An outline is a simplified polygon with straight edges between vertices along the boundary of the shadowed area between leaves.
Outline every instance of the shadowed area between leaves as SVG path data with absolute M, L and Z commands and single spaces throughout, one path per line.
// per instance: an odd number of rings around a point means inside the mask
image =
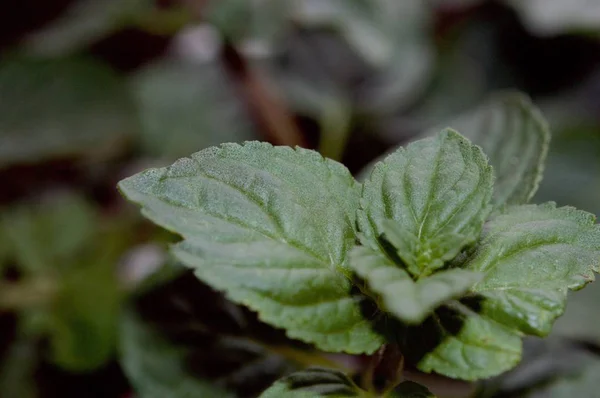
M 168 283 L 159 286 L 139 296 L 135 303 L 135 308 L 146 327 L 159 332 L 173 347 L 185 351 L 183 368 L 192 377 L 204 379 L 241 397 L 255 397 L 280 377 L 296 369 L 298 364 L 294 359 L 297 354 L 299 363 L 303 355 L 310 356 L 310 347 L 302 343 L 288 339 L 283 331 L 269 326 L 259 321 L 254 313 L 245 308 L 229 302 L 220 294 L 201 282 L 190 272 L 184 272 Z

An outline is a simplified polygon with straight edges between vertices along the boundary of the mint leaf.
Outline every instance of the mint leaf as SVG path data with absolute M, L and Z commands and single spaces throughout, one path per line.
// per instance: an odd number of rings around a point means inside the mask
M 283 378 L 261 394 L 260 398 L 308 398 L 331 397 L 371 397 L 380 396 L 363 390 L 354 383 L 348 376 L 341 372 L 336 370 L 316 367 L 312 367 L 305 370 L 294 373 Z M 398 398 L 435 398 L 435 396 L 426 388 L 414 382 L 409 381 L 405 381 L 398 386 L 394 392 L 388 394 L 387 396 Z
M 358 205 L 360 188 L 344 166 L 324 158 L 312 151 L 272 146 L 264 143 L 250 142 L 244 145 L 226 144 L 199 152 L 166 168 L 148 170 L 122 181 L 119 186 L 127 197 L 142 206 L 144 215 L 160 225 L 183 236 L 184 241 L 174 247 L 173 252 L 180 261 L 192 268 L 200 279 L 225 292 L 230 299 L 248 306 L 259 313 L 261 319 L 275 326 L 286 329 L 290 337 L 313 343 L 323 350 L 355 353 L 372 352 L 381 345 L 382 339 L 371 330 L 369 322 L 362 316 L 358 300 L 350 294 L 351 283 L 346 263 L 347 252 L 355 243 L 355 215 Z
M 380 252 L 364 247 L 355 247 L 350 255 L 350 266 L 359 276 L 367 282 L 369 289 L 379 296 L 383 309 L 407 324 L 419 324 L 439 306 L 450 299 L 462 296 L 477 282 L 481 279 L 482 274 L 460 269 L 452 269 L 439 272 L 431 276 L 423 278 L 415 282 L 407 272 L 402 269 Z
M 398 330 L 398 339 L 401 343 L 401 350 L 411 362 L 416 364 L 419 370 L 426 372 L 435 372 L 453 378 L 468 380 L 475 380 L 497 375 L 514 367 L 519 361 L 521 357 L 521 337 L 511 329 L 488 319 L 457 301 L 451 301 L 439 309 L 421 325 L 417 327 L 402 328 Z
M 463 247 L 475 241 L 478 237 L 484 222 L 491 210 L 488 203 L 491 197 L 493 180 L 492 170 L 480 148 L 475 146 L 453 130 L 444 130 L 435 137 L 421 140 L 397 151 L 375 166 L 369 180 L 365 181 L 361 201 L 361 210 L 358 217 L 359 228 L 365 235 L 366 241 L 371 245 L 377 245 L 377 239 L 384 232 L 397 249 L 409 272 L 415 276 L 427 276 L 457 255 Z M 385 220 L 392 220 L 398 223 L 398 228 L 386 228 Z
M 523 204 L 529 201 L 535 193 L 541 180 L 550 139 L 550 133 L 547 123 L 540 112 L 526 95 L 514 92 L 494 95 L 481 106 L 445 124 L 457 130 L 475 144 L 480 146 L 489 158 L 489 163 L 493 166 L 496 177 L 492 202 L 497 208 L 506 205 Z
M 509 208 L 506 214 L 500 215 L 488 223 L 482 236 L 475 249 L 461 264 L 462 269 L 485 273 L 484 278 L 469 290 L 478 296 L 466 298 L 459 302 L 451 302 L 446 310 L 451 312 L 443 316 L 437 311 L 432 322 L 413 332 L 413 338 L 425 333 L 428 327 L 433 334 L 438 334 L 438 341 L 433 349 L 418 360 L 419 369 L 427 372 L 433 371 L 452 377 L 471 380 L 496 375 L 514 366 L 520 359 L 521 336 L 525 334 L 543 336 L 548 334 L 555 319 L 564 311 L 567 289 L 578 289 L 594 279 L 593 271 L 597 270 L 600 259 L 600 229 L 595 223 L 595 216 L 569 207 L 557 208 L 553 202 L 541 205 L 525 205 Z
M 464 264 L 465 269 L 486 273 L 484 279 L 473 287 L 472 292 L 482 295 L 481 314 L 523 333 L 544 336 L 548 334 L 555 319 L 564 312 L 567 289 L 579 289 L 594 279 L 594 273 L 600 265 L 600 227 L 596 225 L 594 215 L 569 207 L 556 208 L 554 202 L 541 205 L 525 205 L 509 209 L 507 214 L 498 216 L 487 225 L 476 251 Z
M 368 396 L 366 392 L 362 390 L 347 376 L 342 372 L 336 370 L 323 368 L 314 367 L 294 373 L 278 381 L 271 387 L 261 394 L 259 398 L 283 398 L 287 397 L 294 398 L 342 397 L 355 397 Z

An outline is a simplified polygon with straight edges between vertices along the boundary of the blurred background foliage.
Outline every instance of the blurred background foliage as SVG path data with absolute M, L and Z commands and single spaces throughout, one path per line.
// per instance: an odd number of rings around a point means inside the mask
M 196 290 L 195 300 L 214 302 L 213 312 L 191 312 L 206 326 L 194 339 L 168 334 L 187 347 L 174 350 L 152 332 L 165 309 L 158 301 L 141 311 L 132 292 L 143 278 L 168 261 L 164 248 L 175 238 L 144 221 L 115 191 L 116 181 L 146 167 L 166 165 L 183 156 L 218 143 L 258 139 L 281 145 L 302 145 L 340 161 L 356 174 L 378 156 L 440 125 L 452 124 L 499 90 L 516 89 L 529 94 L 549 121 L 553 137 L 544 180 L 534 202 L 554 200 L 600 214 L 600 2 L 585 0 L 147 0 L 5 0 L 0 7 L 0 397 L 127 397 L 135 386 L 141 397 L 162 396 L 135 376 L 141 367 L 158 376 L 172 375 L 171 383 L 186 386 L 180 396 L 225 396 L 225 390 L 212 390 L 181 367 L 188 349 L 201 364 L 202 376 L 221 353 L 201 351 L 206 341 L 216 342 L 228 353 L 218 372 L 207 377 L 241 396 L 253 396 L 273 378 L 302 364 L 311 352 L 308 347 L 293 347 L 283 353 L 269 351 L 259 340 L 277 331 L 263 329 L 256 336 L 257 321 L 196 281 L 180 282 L 180 270 L 160 281 L 181 288 L 177 295 Z M 596 308 L 600 295 L 600 284 L 573 294 L 565 316 L 560 319 L 551 340 L 528 342 L 524 365 L 504 377 L 484 383 L 481 396 L 591 396 L 599 371 L 600 329 Z M 433 378 L 424 380 L 442 396 L 468 396 L 476 387 Z M 240 358 L 262 358 L 257 369 L 239 375 Z M 248 346 L 231 345 L 244 331 L 258 339 Z M 169 302 L 170 290 L 159 286 L 155 294 Z

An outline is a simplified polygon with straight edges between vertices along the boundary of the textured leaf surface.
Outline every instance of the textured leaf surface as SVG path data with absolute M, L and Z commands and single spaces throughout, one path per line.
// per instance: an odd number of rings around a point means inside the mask
M 439 310 L 421 326 L 413 329 L 409 329 L 404 338 L 407 355 L 417 358 L 417 367 L 423 372 L 435 372 L 449 377 L 467 380 L 475 380 L 497 375 L 514 367 L 519 361 L 521 357 L 521 337 L 513 331 L 476 313 L 458 302 L 454 302 L 450 305 Z
M 481 150 L 452 130 L 444 130 L 435 137 L 421 140 L 397 151 L 375 166 L 369 180 L 364 183 L 359 218 L 359 228 L 365 235 L 370 244 L 374 245 L 381 234 L 385 232 L 387 238 L 398 250 L 398 254 L 406 264 L 408 271 L 415 276 L 426 276 L 456 256 L 463 247 L 475 241 L 478 237 L 484 222 L 491 210 L 488 203 L 492 194 L 493 174 Z M 385 220 L 394 220 L 399 228 L 386 228 Z
M 541 180 L 550 139 L 550 133 L 546 122 L 540 112 L 526 95 L 516 92 L 493 95 L 487 102 L 473 110 L 426 131 L 422 136 L 430 136 L 438 133 L 440 129 L 448 126 L 456 130 L 482 148 L 494 170 L 495 177 L 493 203 L 498 208 L 508 205 L 523 204 L 529 201 L 535 193 Z M 372 163 L 361 172 L 361 176 L 367 175 L 368 169 L 374 167 Z
M 451 299 L 462 296 L 472 286 L 481 279 L 481 273 L 457 269 L 441 271 L 431 276 L 423 278 L 416 282 L 411 278 L 409 274 L 381 253 L 365 247 L 355 247 L 351 253 L 350 260 L 350 266 L 359 276 L 367 282 L 369 289 L 376 293 L 382 302 L 383 309 L 391 313 L 400 320 L 409 324 L 420 323 L 435 310 L 438 306 Z
M 483 295 L 482 313 L 495 320 L 524 333 L 543 336 L 548 334 L 554 321 L 564 311 L 567 289 L 579 289 L 594 279 L 593 271 L 597 271 L 600 263 L 600 230 L 596 224 L 594 215 L 568 207 L 557 208 L 553 202 L 541 205 L 527 205 L 511 208 L 507 214 L 499 216 L 489 223 L 476 251 L 465 265 L 466 269 L 485 273 L 485 278 L 474 286 L 472 291 Z
M 14 59 L 4 63 L 0 69 L 0 110 L 0 167 L 16 163 L 29 163 L 62 156 L 105 155 L 119 147 L 136 128 L 133 105 L 124 86 L 118 77 L 104 65 L 88 60 L 46 60 Z
M 361 315 L 358 300 L 349 293 L 351 286 L 345 255 L 355 242 L 355 215 L 359 197 L 359 187 L 346 169 L 338 163 L 324 159 L 314 152 L 252 142 L 244 145 L 227 144 L 205 150 L 180 160 L 168 168 L 149 170 L 120 182 L 120 188 L 128 198 L 142 205 L 144 214 L 157 223 L 183 236 L 185 240 L 174 248 L 175 255 L 184 263 L 193 268 L 199 278 L 226 292 L 228 297 L 257 311 L 262 320 L 287 330 L 290 337 L 314 343 L 320 348 L 328 351 L 373 352 L 381 343 L 381 338 L 372 331 L 368 321 Z
M 444 124 L 455 129 L 468 138 L 475 144 L 481 147 L 489 159 L 489 163 L 493 166 L 496 178 L 494 185 L 494 195 L 492 200 L 495 206 L 523 204 L 529 201 L 535 193 L 541 180 L 550 139 L 550 133 L 546 122 L 540 112 L 525 95 L 514 93 L 508 93 L 495 95 L 486 103 L 476 109 Z

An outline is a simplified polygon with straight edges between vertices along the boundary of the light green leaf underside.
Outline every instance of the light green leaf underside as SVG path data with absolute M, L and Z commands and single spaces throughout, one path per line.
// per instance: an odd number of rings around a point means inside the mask
M 543 336 L 548 334 L 554 321 L 564 311 L 567 289 L 579 289 L 594 279 L 594 273 L 600 265 L 600 229 L 595 223 L 595 215 L 567 207 L 557 208 L 553 202 L 541 205 L 526 205 L 510 208 L 507 214 L 499 216 L 489 223 L 476 251 L 464 265 L 466 269 L 485 273 L 485 278 L 474 286 L 472 292 L 483 295 L 482 313 L 489 317 L 524 333 Z
M 402 321 L 411 324 L 419 324 L 439 306 L 448 300 L 459 297 L 468 291 L 470 287 L 481 279 L 482 274 L 458 269 L 444 270 L 415 282 L 408 273 L 395 264 L 381 253 L 365 247 L 357 247 L 352 250 L 350 257 L 350 266 L 359 276 L 367 282 L 370 290 L 377 294 L 382 302 L 385 311 L 389 312 Z
M 217 289 L 224 290 L 228 297 L 255 310 L 264 321 L 287 330 L 289 336 L 313 343 L 323 350 L 357 353 L 372 352 L 383 343 L 361 314 L 358 300 L 349 294 L 351 285 L 346 263 L 346 253 L 355 243 L 355 216 L 360 188 L 342 165 L 325 159 L 313 151 L 271 146 L 263 143 L 251 142 L 244 145 L 228 144 L 202 151 L 178 161 L 172 167 L 149 170 L 122 181 L 119 187 L 129 199 L 142 205 L 144 214 L 153 221 L 183 236 L 185 240 L 173 248 L 176 256 L 185 264 L 193 268 L 197 276 Z
M 435 372 L 453 378 L 468 380 L 475 380 L 500 374 L 514 367 L 520 361 L 522 344 L 520 336 L 513 331 L 473 311 L 456 301 L 450 307 L 450 311 L 444 311 L 444 315 L 435 314 L 432 321 L 442 340 L 440 344 L 424 356 L 418 364 L 420 370 L 426 372 Z M 460 324 L 460 329 L 456 332 L 450 325 Z M 414 335 L 412 344 L 418 344 L 418 336 Z
M 0 70 L 0 161 L 0 168 L 13 164 L 32 163 L 59 157 L 91 155 L 100 157 L 108 155 L 121 147 L 136 128 L 135 113 L 127 91 L 122 82 L 109 68 L 97 62 L 85 59 L 63 59 L 59 60 L 15 58 L 4 62 Z
M 448 126 L 458 131 L 483 149 L 494 169 L 496 179 L 494 185 L 493 203 L 497 208 L 506 205 L 523 204 L 529 201 L 535 193 L 541 180 L 550 139 L 550 132 L 546 121 L 528 97 L 522 94 L 510 92 L 493 96 L 488 102 L 472 111 L 446 123 L 443 127 Z M 438 130 L 431 130 L 431 135 Z
M 179 398 L 197 398 L 214 397 L 233 398 L 234 395 L 216 386 L 210 384 L 191 375 L 188 370 L 184 369 L 185 359 L 185 350 L 178 348 L 164 339 L 142 323 L 130 309 L 123 318 L 120 329 L 121 347 L 121 363 L 127 376 L 140 398 L 162 398 L 166 397 Z
M 397 249 L 409 272 L 416 276 L 429 274 L 457 255 L 464 246 L 475 241 L 479 235 L 483 224 L 492 209 L 488 204 L 492 193 L 493 177 L 492 170 L 481 150 L 453 130 L 444 130 L 435 137 L 418 141 L 400 149 L 375 166 L 369 180 L 365 181 L 361 201 L 361 210 L 358 217 L 359 228 L 373 247 L 380 235 L 391 230 L 385 228 L 384 220 L 394 220 L 399 227 L 386 236 Z

